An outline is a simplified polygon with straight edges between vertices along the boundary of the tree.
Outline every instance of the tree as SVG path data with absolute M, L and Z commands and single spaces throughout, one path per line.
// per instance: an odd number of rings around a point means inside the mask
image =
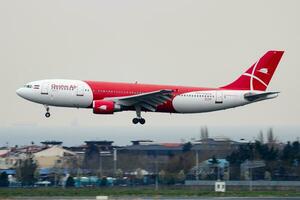
M 253 148 L 254 148 L 252 143 L 247 143 L 249 144 L 241 145 L 240 145 L 238 149 L 234 151 L 226 158 L 230 163 L 231 164 L 235 164 L 239 165 L 245 161 L 246 160 L 252 159 L 253 161 L 254 155 Z
M 74 187 L 75 186 L 75 182 L 73 177 L 71 176 L 69 176 L 66 181 L 65 187 Z
M 253 144 L 249 143 L 248 144 L 240 145 L 238 149 L 234 151 L 229 155 L 226 158 L 227 162 L 228 160 L 230 164 L 230 178 L 238 180 L 240 179 L 240 166 L 244 161 L 253 157 L 253 152 L 252 148 Z
M 6 172 L 2 172 L 0 175 L 0 187 L 8 187 L 9 185 L 8 176 Z
M 27 186 L 32 186 L 36 180 L 35 177 L 35 172 L 37 168 L 37 166 L 32 157 L 20 161 L 18 167 L 16 168 L 17 176 L 19 180 L 22 184 L 22 185 Z
M 179 155 L 176 155 L 170 158 L 164 170 L 165 172 L 165 180 L 167 184 L 174 184 L 178 180 L 178 176 L 177 176 L 182 169 L 185 174 L 194 166 L 194 159 L 195 161 L 194 155 L 192 151 L 186 151 Z
M 274 135 L 273 130 L 274 129 L 270 128 L 267 133 L 267 143 L 270 145 L 274 145 L 276 143 L 276 139 Z
M 264 138 L 263 133 L 260 129 L 260 131 L 257 137 L 257 141 L 259 141 L 262 145 L 264 142 Z
M 191 151 L 192 146 L 191 142 L 188 142 L 184 144 L 182 148 L 182 151 L 185 152 Z
M 278 159 L 278 153 L 279 153 L 277 149 L 275 149 L 273 145 L 271 146 L 270 146 L 267 144 L 262 144 L 261 142 L 257 141 L 256 141 L 254 145 L 255 159 L 259 159 L 267 161 L 274 161 Z
M 284 150 L 283 148 L 281 155 L 281 158 L 284 162 L 291 163 L 293 159 L 293 148 L 290 142 L 289 142 L 284 146 Z
M 297 165 L 299 164 L 296 164 L 300 162 L 300 143 L 297 141 L 296 141 L 291 144 L 290 142 L 287 143 L 282 151 L 280 158 L 288 165 Z
M 159 175 L 159 178 L 160 182 L 164 183 L 165 178 L 166 176 L 166 172 L 163 170 L 161 170 L 158 175 Z
M 292 145 L 293 147 L 294 161 L 297 163 L 296 166 L 299 166 L 300 158 L 300 143 L 299 141 L 295 141 L 295 143 L 294 141 Z

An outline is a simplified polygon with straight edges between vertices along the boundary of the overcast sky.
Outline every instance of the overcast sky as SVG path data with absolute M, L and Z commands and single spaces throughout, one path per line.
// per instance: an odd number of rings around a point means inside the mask
M 300 100 L 300 71 L 300 0 L 253 0 L 249 1 L 233 0 L 222 1 L 212 0 L 202 1 L 181 0 L 118 1 L 38 0 L 0 0 L 0 63 L 1 75 L 0 134 L 3 135 L 19 126 L 49 128 L 61 127 L 65 131 L 72 127 L 106 127 L 106 131 L 126 128 L 125 136 L 133 137 L 144 132 L 158 131 L 157 126 L 170 133 L 179 127 L 222 126 L 227 127 L 240 125 L 246 127 L 299 126 Z M 286 50 L 282 60 L 267 90 L 282 91 L 278 98 L 242 107 L 224 111 L 192 115 L 149 113 L 143 114 L 148 123 L 142 127 L 131 124 L 131 119 L 135 116 L 134 112 L 117 113 L 111 116 L 92 115 L 92 110 L 61 108 L 51 108 L 52 115 L 50 119 L 45 119 L 43 106 L 26 101 L 16 95 L 15 90 L 30 81 L 51 78 L 132 82 L 216 87 L 224 85 L 234 80 L 269 49 Z M 185 133 L 182 133 L 179 137 L 185 137 Z M 82 131 L 74 134 L 84 134 Z M 113 134 L 118 135 L 116 130 Z

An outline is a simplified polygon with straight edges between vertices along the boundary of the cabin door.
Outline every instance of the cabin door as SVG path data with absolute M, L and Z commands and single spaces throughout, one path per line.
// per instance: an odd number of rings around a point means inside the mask
M 220 104 L 223 103 L 223 92 L 221 91 L 216 91 L 216 95 L 214 96 L 216 96 L 215 101 L 216 104 Z

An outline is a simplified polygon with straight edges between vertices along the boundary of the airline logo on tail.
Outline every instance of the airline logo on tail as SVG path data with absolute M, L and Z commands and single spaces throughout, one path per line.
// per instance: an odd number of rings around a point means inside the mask
M 268 74 L 268 69 L 267 68 L 263 68 L 259 70 L 258 71 L 265 74 Z
M 275 71 L 282 56 L 284 52 L 285 51 L 269 51 L 265 54 L 254 64 L 241 76 L 236 80 L 227 86 L 221 87 L 225 89 L 240 90 L 254 90 L 265 91 Z

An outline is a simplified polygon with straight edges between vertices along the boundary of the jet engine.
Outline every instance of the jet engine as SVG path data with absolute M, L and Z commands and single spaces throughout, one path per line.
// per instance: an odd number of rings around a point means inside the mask
M 121 106 L 112 101 L 100 100 L 97 100 L 93 101 L 93 113 L 96 114 L 113 114 L 114 112 L 121 111 Z

